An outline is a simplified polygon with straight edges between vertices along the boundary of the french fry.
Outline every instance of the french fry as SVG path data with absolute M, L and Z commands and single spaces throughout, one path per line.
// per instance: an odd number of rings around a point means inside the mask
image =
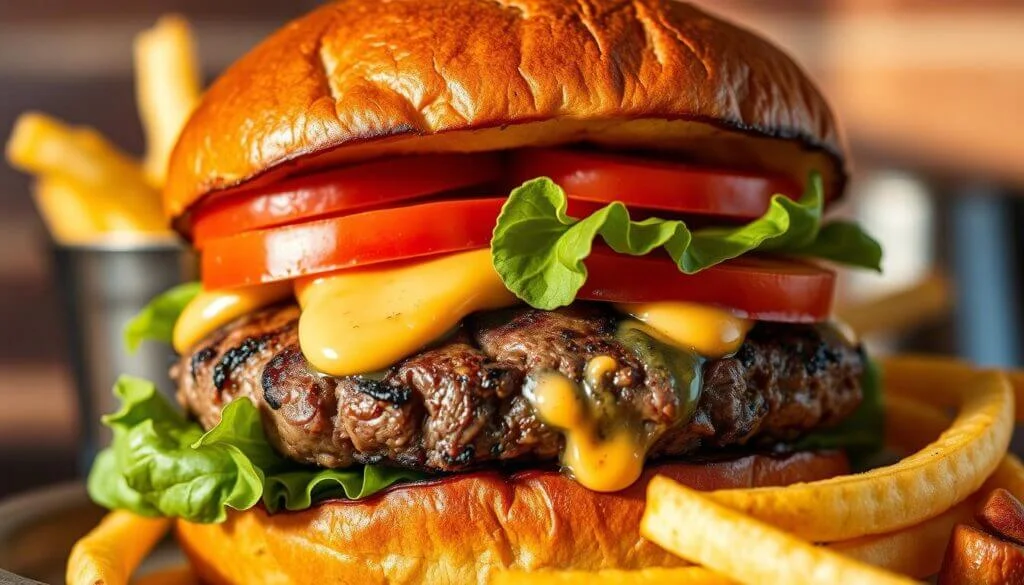
M 172 520 L 164 518 L 144 518 L 125 511 L 116 511 L 108 514 L 91 532 L 76 543 L 71 552 L 66 572 L 66 584 L 71 585 L 128 585 L 132 574 L 152 548 L 168 532 Z
M 792 585 L 835 583 L 854 584 L 892 585 L 914 583 L 910 579 L 858 561 L 801 540 L 794 536 L 713 501 L 705 495 L 660 476 L 651 481 L 648 488 L 647 505 L 641 525 L 641 533 L 647 538 L 686 559 L 743 583 L 784 583 Z
M 955 524 L 971 520 L 976 499 L 970 498 L 939 515 L 916 525 L 888 534 L 869 536 L 827 544 L 826 548 L 848 557 L 910 577 L 924 579 L 934 574 L 939 570 L 944 552 Z
M 905 289 L 859 305 L 841 307 L 837 309 L 838 318 L 845 323 L 859 335 L 869 335 L 878 333 L 889 334 L 900 333 L 942 317 L 950 312 L 954 302 L 952 287 L 947 278 L 940 274 L 932 274 Z
M 147 150 L 144 164 L 145 174 L 152 185 L 161 188 L 166 178 L 166 169 L 170 153 L 181 130 L 198 101 L 201 91 L 201 78 L 194 38 L 187 21 L 179 16 L 171 15 L 160 18 L 154 27 L 139 34 L 134 42 L 134 57 L 137 105 L 147 140 Z
M 915 398 L 923 395 L 938 403 L 956 404 L 960 411 L 951 426 L 929 445 L 895 464 L 863 473 L 783 487 L 713 491 L 709 497 L 724 505 L 815 542 L 830 542 L 896 531 L 919 523 L 943 512 L 974 493 L 996 469 L 1006 452 L 1013 426 L 1014 403 L 1012 390 L 1006 376 L 995 372 L 978 372 L 960 364 L 935 372 L 919 371 L 912 385 L 897 388 L 894 379 L 911 384 L 901 371 L 901 362 L 891 361 L 884 365 L 887 379 L 886 391 Z
M 1016 422 L 1024 422 L 1024 370 L 1015 370 L 1006 372 L 1014 389 L 1016 409 Z
M 96 205 L 90 205 L 90 196 L 75 183 L 60 177 L 48 177 L 44 176 L 36 180 L 33 193 L 36 205 L 49 231 L 57 241 L 68 243 L 85 243 L 96 238 L 96 234 L 102 233 L 105 228 L 102 214 Z
M 36 112 L 28 112 L 21 115 L 16 122 L 7 146 L 7 156 L 12 165 L 25 171 L 40 175 L 62 177 L 89 186 L 108 186 L 118 184 L 133 187 L 146 187 L 137 162 L 110 143 L 98 132 L 90 128 L 73 128 L 47 115 Z
M 916 400 L 892 396 L 886 396 L 886 444 L 891 447 L 915 451 L 924 447 L 949 426 L 951 419 L 939 408 Z M 983 495 L 996 489 L 1005 489 L 1019 499 L 1024 499 L 1024 465 L 1015 454 L 1006 453 L 995 470 L 987 479 L 978 492 Z
M 1005 489 L 1019 499 L 1024 500 L 1024 465 L 1016 455 L 1007 452 L 1000 464 L 981 489 L 983 494 L 994 489 L 999 488 Z
M 887 394 L 884 398 L 885 418 L 885 443 L 887 447 L 899 453 L 913 453 L 919 451 L 935 440 L 938 436 L 950 426 L 953 419 L 942 409 L 912 399 Z
M 899 395 L 914 398 L 921 402 L 943 406 L 955 406 L 958 394 L 947 392 L 950 387 L 954 389 L 973 376 L 975 370 L 965 367 L 967 362 L 941 357 L 918 355 L 907 355 L 889 359 L 884 362 L 893 366 L 883 368 L 886 391 Z M 1003 372 L 1009 380 L 1015 396 L 1015 421 L 1024 423 L 1024 370 L 1011 370 Z M 934 383 L 939 380 L 949 382 L 936 387 Z M 933 388 L 937 388 L 940 394 L 933 394 Z
M 70 232 L 79 235 L 87 229 L 97 230 L 97 236 L 104 232 L 164 232 L 168 229 L 160 207 L 159 194 L 147 184 L 136 161 L 120 151 L 92 129 L 70 127 L 49 116 L 37 113 L 25 113 L 17 121 L 7 146 L 7 155 L 12 165 L 43 178 L 39 193 L 48 226 L 72 226 L 61 229 L 61 233 Z
M 701 567 L 684 567 L 682 568 L 653 568 L 634 571 L 618 570 L 607 570 L 591 572 L 583 571 L 554 571 L 520 572 L 514 571 L 498 573 L 490 580 L 490 585 L 516 585 L 520 584 L 539 585 L 619 585 L 623 584 L 636 585 L 732 585 L 734 581 L 726 577 Z
M 956 524 L 970 521 L 978 496 L 974 495 L 933 518 L 892 533 L 856 538 L 827 545 L 832 550 L 862 561 L 913 577 L 922 578 L 935 574 L 939 569 L 946 546 Z M 925 447 L 950 426 L 952 419 L 942 409 L 909 398 L 887 395 L 885 399 L 886 423 L 886 446 L 901 452 L 915 452 Z M 1015 457 L 1007 455 L 977 494 L 985 494 L 999 486 L 1024 492 L 1024 467 L 1014 464 Z

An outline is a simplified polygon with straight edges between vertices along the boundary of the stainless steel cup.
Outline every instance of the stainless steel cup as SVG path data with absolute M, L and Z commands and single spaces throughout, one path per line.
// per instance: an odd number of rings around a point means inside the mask
M 101 415 L 115 411 L 117 405 L 110 390 L 120 374 L 129 374 L 152 380 L 169 396 L 172 392 L 167 372 L 174 358 L 172 348 L 158 343 L 145 343 L 133 354 L 129 354 L 123 340 L 123 330 L 126 323 L 156 295 L 183 281 L 194 278 L 196 272 L 194 256 L 177 242 L 168 238 L 126 243 L 111 242 L 83 245 L 54 245 L 56 273 L 70 340 L 70 354 L 77 394 L 81 438 L 79 459 L 82 470 L 87 470 L 98 450 L 110 442 L 110 432 L 99 423 Z

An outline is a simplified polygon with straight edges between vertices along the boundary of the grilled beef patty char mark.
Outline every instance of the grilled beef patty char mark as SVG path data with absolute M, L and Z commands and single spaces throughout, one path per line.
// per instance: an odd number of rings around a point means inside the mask
M 529 374 L 554 369 L 579 384 L 588 361 L 597 356 L 613 357 L 619 367 L 606 378 L 620 409 L 642 423 L 648 436 L 657 437 L 647 456 L 683 455 L 737 445 L 766 446 L 795 439 L 810 430 L 833 425 L 849 415 L 861 402 L 862 351 L 827 326 L 756 323 L 735 356 L 703 362 L 703 388 L 695 409 L 687 405 L 660 364 L 642 361 L 614 332 L 623 317 L 601 305 L 580 303 L 552 312 L 529 309 L 501 311 L 470 317 L 451 338 L 408 358 L 379 375 L 332 377 L 313 371 L 298 347 L 298 306 L 280 306 L 253 313 L 216 332 L 171 370 L 179 388 L 179 399 L 207 430 L 217 423 L 224 403 L 243 397 L 252 400 L 261 411 L 269 440 L 278 451 L 296 461 L 327 467 L 383 462 L 422 469 L 457 471 L 490 461 L 557 460 L 563 441 L 559 432 L 539 421 L 521 390 Z

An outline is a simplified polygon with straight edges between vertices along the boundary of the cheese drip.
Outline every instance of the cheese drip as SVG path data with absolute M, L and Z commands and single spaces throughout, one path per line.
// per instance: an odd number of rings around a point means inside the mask
M 541 421 L 560 430 L 565 440 L 561 461 L 564 470 L 582 485 L 594 491 L 607 492 L 619 491 L 632 485 L 641 476 L 648 451 L 660 435 L 648 430 L 635 412 L 623 407 L 615 390 L 613 381 L 620 365 L 611 356 L 596 356 L 587 363 L 581 386 L 559 372 L 548 370 L 528 375 L 524 389 L 524 395 Z M 647 372 L 659 371 L 671 386 L 678 399 L 678 415 L 680 420 L 690 420 L 700 396 L 702 359 L 691 352 L 668 346 L 649 334 L 645 325 L 632 321 L 623 323 L 616 336 L 643 364 Z
M 718 358 L 735 353 L 742 344 L 753 322 L 736 316 L 724 309 L 701 304 L 681 302 L 654 302 L 639 304 L 617 304 L 619 310 L 646 324 L 668 341 L 676 345 L 690 349 L 707 358 Z
M 337 376 L 361 374 L 385 368 L 436 340 L 459 324 L 462 319 L 473 312 L 510 306 L 519 302 L 505 287 L 491 265 L 490 251 L 486 249 L 462 253 L 397 268 L 343 271 L 329 276 L 297 280 L 295 290 L 302 311 L 299 323 L 299 340 L 303 353 L 312 365 L 322 372 Z
M 180 354 L 186 353 L 217 329 L 240 317 L 259 309 L 287 299 L 292 295 L 292 286 L 290 282 L 257 285 L 232 289 L 200 292 L 185 308 L 175 324 L 172 336 L 173 347 Z
M 583 389 L 559 372 L 546 371 L 528 378 L 525 393 L 538 417 L 547 424 L 560 429 L 565 439 L 561 460 L 563 467 L 577 482 L 594 491 L 609 492 L 621 490 L 635 482 L 642 472 L 647 448 L 637 426 L 631 422 L 614 420 L 614 412 L 602 412 L 598 406 L 600 399 L 597 395 L 602 385 L 585 384 Z M 618 365 L 612 358 L 604 356 L 591 361 L 588 370 L 614 371 Z

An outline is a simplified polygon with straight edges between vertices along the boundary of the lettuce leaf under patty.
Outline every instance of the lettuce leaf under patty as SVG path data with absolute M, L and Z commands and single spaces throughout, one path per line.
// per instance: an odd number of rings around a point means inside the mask
M 278 455 L 266 440 L 257 408 L 247 399 L 234 400 L 223 409 L 221 422 L 205 434 L 197 423 L 188 420 L 163 397 L 152 382 L 124 376 L 115 385 L 114 392 L 122 403 L 118 412 L 104 417 L 103 422 L 113 430 L 113 444 L 99 454 L 89 475 L 88 491 L 95 502 L 112 509 L 124 509 L 146 516 L 176 517 L 199 523 L 223 522 L 229 509 L 246 510 L 262 502 L 267 511 L 306 509 L 321 501 L 338 498 L 359 499 L 372 495 L 396 483 L 421 479 L 425 475 L 413 471 L 382 466 L 361 466 L 340 470 L 305 467 Z
M 882 253 L 880 245 L 853 223 L 839 222 L 821 225 L 824 202 L 824 187 L 819 173 L 812 173 L 803 196 L 798 202 L 778 194 L 772 197 L 769 208 L 764 215 L 742 226 L 712 227 L 691 231 L 682 221 L 651 218 L 637 222 L 631 221 L 627 208 L 620 202 L 611 203 L 582 220 L 567 215 L 567 197 L 563 189 L 548 178 L 534 179 L 513 190 L 503 207 L 494 230 L 491 245 L 493 265 L 508 289 L 525 302 L 538 309 L 550 310 L 570 304 L 586 280 L 587 272 L 583 262 L 590 254 L 595 239 L 599 236 L 617 253 L 631 255 L 647 255 L 663 247 L 684 274 L 693 274 L 727 260 L 755 251 L 821 258 L 879 271 Z

